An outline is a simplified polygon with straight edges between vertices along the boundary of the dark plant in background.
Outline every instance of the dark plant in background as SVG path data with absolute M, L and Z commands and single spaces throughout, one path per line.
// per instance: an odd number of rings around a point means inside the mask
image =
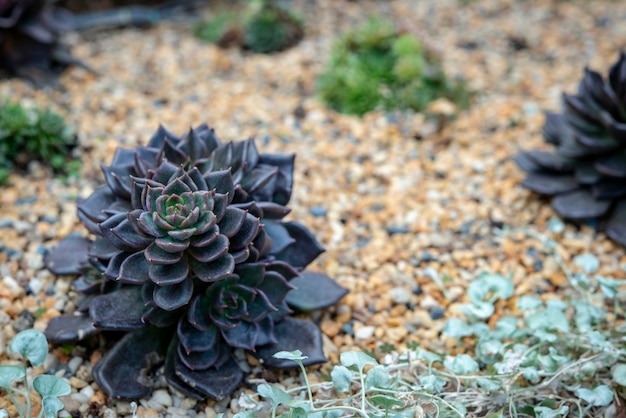
M 425 51 L 420 41 L 409 33 L 399 33 L 391 22 L 372 18 L 367 23 L 346 33 L 334 43 L 330 59 L 326 69 L 317 79 L 317 91 L 322 100 L 330 107 L 342 113 L 361 115 L 373 109 L 413 109 L 419 111 L 423 110 L 433 101 L 439 98 L 446 98 L 460 107 L 466 107 L 469 101 L 469 94 L 461 80 L 448 79 L 436 58 Z
M 524 187 L 541 194 L 553 197 L 552 206 L 564 218 L 575 221 L 595 220 L 600 222 L 609 237 L 622 245 L 626 245 L 626 57 L 623 52 L 609 71 L 608 80 L 604 80 L 597 72 L 587 69 L 575 95 L 563 94 L 563 114 L 547 112 L 543 132 L 545 140 L 554 147 L 553 151 L 533 150 L 520 153 L 514 159 L 527 174 L 522 183 Z
M 302 224 L 282 219 L 290 212 L 286 205 L 291 197 L 294 156 L 259 154 L 252 139 L 239 142 L 222 143 L 207 125 L 201 125 L 180 138 L 160 127 L 147 146 L 134 149 L 118 149 L 110 166 L 103 167 L 106 183 L 78 205 L 79 218 L 96 238 L 93 242 L 74 236 L 69 237 L 47 255 L 46 264 L 56 274 L 85 272 L 74 284 L 86 297 L 77 303 L 82 314 L 57 317 L 50 324 L 46 333 L 50 341 L 58 343 L 80 339 L 98 330 L 130 331 L 104 357 L 94 369 L 94 378 L 111 397 L 140 398 L 149 394 L 151 385 L 147 377 L 149 371 L 165 357 L 165 376 L 172 386 L 191 396 L 221 398 L 236 388 L 244 376 L 233 355 L 237 349 L 249 351 L 269 367 L 293 367 L 289 362 L 271 357 L 274 352 L 299 348 L 309 356 L 308 365 L 325 361 L 319 329 L 312 323 L 290 317 L 291 308 L 311 310 L 333 305 L 347 292 L 324 274 L 301 271 L 324 250 Z M 96 269 L 87 267 L 86 257 Z
M 6 101 L 0 104 L 0 184 L 5 182 L 8 177 L 9 171 L 15 168 L 24 170 L 30 161 L 38 160 L 50 166 L 55 172 L 71 174 L 77 171 L 80 163 L 71 161 L 70 153 L 76 142 L 76 137 L 66 124 L 62 117 L 48 109 L 31 109 L 23 107 L 20 103 Z
M 302 20 L 290 10 L 280 6 L 273 0 L 253 0 L 248 6 L 244 13 L 233 11 L 219 11 L 214 18 L 196 27 L 196 34 L 199 38 L 223 47 L 237 46 L 259 53 L 270 53 L 284 50 L 298 43 L 304 35 Z
M 54 80 L 56 74 L 71 64 L 80 64 L 60 42 L 60 34 L 72 28 L 72 18 L 70 13 L 63 9 L 55 7 L 52 0 L 0 0 L 0 69 L 11 75 L 23 77 L 37 84 L 47 84 Z

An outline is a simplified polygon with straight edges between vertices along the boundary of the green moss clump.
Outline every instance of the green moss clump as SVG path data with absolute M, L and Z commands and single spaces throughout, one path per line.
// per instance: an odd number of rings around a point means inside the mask
M 212 19 L 197 26 L 195 32 L 200 39 L 225 47 L 238 46 L 259 53 L 270 53 L 284 50 L 298 43 L 304 35 L 302 19 L 290 10 L 279 6 L 272 0 L 254 0 L 249 3 L 244 13 L 238 13 L 226 11 L 220 12 Z
M 75 136 L 67 126 L 62 117 L 48 109 L 29 109 L 16 102 L 6 101 L 0 104 L 0 185 L 7 180 L 10 170 L 15 168 L 24 169 L 30 160 L 38 160 L 43 162 L 59 173 L 72 174 L 78 170 L 80 163 L 69 161 L 69 154 L 75 143 Z
M 387 110 L 409 108 L 420 111 L 426 108 L 431 101 L 440 98 L 447 98 L 460 107 L 467 107 L 469 100 L 469 94 L 462 81 L 448 78 L 435 58 L 425 52 L 421 42 L 412 34 L 399 34 L 391 22 L 372 18 L 363 25 L 346 33 L 335 42 L 327 68 L 319 77 L 317 81 L 318 94 L 328 106 L 342 113 L 361 115 L 371 110 L 381 108 Z

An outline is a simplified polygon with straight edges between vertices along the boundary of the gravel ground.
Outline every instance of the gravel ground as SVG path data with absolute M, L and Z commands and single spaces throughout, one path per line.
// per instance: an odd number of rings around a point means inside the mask
M 13 175 L 0 194 L 0 360 L 6 361 L 5 345 L 18 330 L 33 326 L 43 331 L 51 317 L 74 310 L 75 292 L 71 290 L 71 277 L 55 277 L 42 266 L 46 249 L 71 232 L 87 233 L 76 218 L 76 197 L 86 197 L 104 180 L 98 166 L 109 162 L 116 147 L 146 143 L 160 123 L 177 134 L 206 121 L 224 141 L 255 136 L 262 152 L 297 153 L 295 184 L 290 217 L 305 223 L 327 250 L 310 268 L 327 273 L 352 292 L 337 306 L 315 315 L 325 335 L 325 352 L 333 363 L 341 351 L 358 348 L 373 350 L 385 341 L 402 350 L 410 340 L 436 352 L 455 348 L 439 334 L 447 319 L 460 315 L 459 305 L 466 302 L 466 285 L 483 270 L 512 277 L 517 289 L 511 303 L 498 305 L 498 313 L 515 314 L 515 297 L 533 293 L 547 299 L 567 291 L 567 282 L 552 257 L 541 255 L 539 242 L 518 231 L 526 228 L 543 233 L 554 214 L 548 203 L 518 186 L 524 174 L 508 159 L 519 150 L 540 146 L 544 109 L 559 110 L 561 91 L 574 91 L 586 65 L 605 74 L 626 42 L 626 2 L 602 0 L 475 0 L 390 0 L 293 0 L 306 16 L 307 36 L 298 46 L 282 53 L 266 56 L 219 49 L 194 39 L 189 21 L 166 22 L 149 29 L 127 29 L 67 36 L 74 54 L 97 71 L 96 75 L 76 67 L 61 75 L 58 89 L 37 90 L 20 80 L 0 80 L 0 96 L 39 106 L 49 106 L 67 118 L 80 137 L 76 157 L 84 162 L 79 180 L 51 179 L 49 172 L 34 162 L 26 175 Z M 330 112 L 314 96 L 314 82 L 324 65 L 333 39 L 345 29 L 366 19 L 371 14 L 388 17 L 419 35 L 425 44 L 441 54 L 447 74 L 463 76 L 477 93 L 474 105 L 453 119 L 403 112 L 372 112 L 361 118 Z M 78 346 L 69 353 L 56 347 L 40 371 L 53 369 L 70 380 L 74 392 L 65 399 L 66 410 L 78 416 L 133 416 L 131 403 L 108 400 L 93 381 L 91 367 L 103 353 Z M 556 249 L 567 262 L 577 254 L 588 252 L 600 258 L 602 275 L 626 278 L 620 267 L 626 260 L 623 250 L 589 226 L 567 226 Z M 212 417 L 218 412 L 238 409 L 236 400 L 198 402 L 183 397 L 164 384 L 147 400 L 136 400 L 139 417 Z M 297 381 L 297 374 L 275 375 L 253 365 L 252 378 L 276 378 L 285 386 Z M 329 365 L 310 372 L 312 380 L 329 371 Z M 448 107 L 442 102 L 432 105 L 432 111 Z M 437 283 L 446 277 L 446 293 Z

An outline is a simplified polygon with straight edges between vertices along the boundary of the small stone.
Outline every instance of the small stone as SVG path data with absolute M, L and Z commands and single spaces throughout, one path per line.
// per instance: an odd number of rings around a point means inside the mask
M 77 389 L 81 389 L 87 386 L 89 384 L 83 380 L 79 379 L 75 377 L 70 377 L 69 380 L 70 385 L 75 388 Z
M 81 357 L 74 357 L 68 362 L 68 366 L 72 374 L 75 374 L 79 366 L 82 364 L 83 360 Z
M 436 307 L 432 309 L 431 308 L 430 315 L 431 319 L 436 320 L 443 318 L 445 311 L 442 307 Z
M 322 332 L 326 335 L 331 338 L 335 337 L 341 330 L 341 325 L 338 321 L 334 320 L 323 320 L 320 324 L 320 328 Z
M 421 308 L 429 311 L 434 308 L 439 307 L 439 303 L 431 296 L 430 295 L 426 295 L 419 304 Z
M 376 328 L 373 326 L 364 326 L 360 328 L 355 332 L 355 338 L 360 339 L 366 339 L 371 338 L 374 334 Z
M 171 396 L 167 390 L 160 389 L 153 392 L 152 397 L 150 401 L 159 404 L 157 405 L 162 405 L 167 407 L 172 406 L 173 402 Z
M 327 211 L 325 207 L 324 207 L 320 205 L 309 208 L 309 212 L 310 214 L 315 217 L 323 217 L 327 215 Z
M 402 305 L 403 305 L 409 302 L 411 297 L 410 292 L 405 289 L 402 287 L 394 287 L 391 291 L 391 298 L 395 304 Z
M 35 320 L 34 315 L 30 311 L 22 310 L 19 315 L 14 321 L 12 325 L 13 328 L 16 332 L 20 332 L 29 329 L 33 327 Z

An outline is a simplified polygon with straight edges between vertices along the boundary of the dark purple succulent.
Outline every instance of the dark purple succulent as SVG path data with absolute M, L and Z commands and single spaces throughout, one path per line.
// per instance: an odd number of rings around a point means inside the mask
M 71 64 L 80 64 L 60 42 L 60 34 L 72 28 L 72 16 L 68 11 L 53 6 L 54 0 L 0 0 L 0 70 L 6 71 L 10 74 L 26 78 L 36 83 L 43 84 L 48 83 L 53 76 L 61 70 Z
M 103 167 L 106 183 L 78 205 L 79 217 L 95 237 L 88 250 L 71 254 L 84 241 L 72 235 L 47 255 L 46 264 L 54 272 L 65 274 L 83 272 L 74 284 L 85 296 L 77 303 L 82 315 L 65 315 L 52 320 L 47 331 L 48 340 L 59 343 L 81 339 L 99 330 L 129 331 L 94 368 L 94 378 L 111 397 L 136 398 L 146 396 L 151 389 L 145 373 L 155 365 L 154 359 L 165 357 L 165 374 L 171 385 L 192 396 L 221 398 L 235 389 L 244 376 L 233 355 L 235 349 L 247 350 L 271 367 L 291 367 L 290 362 L 273 359 L 272 354 L 277 351 L 299 349 L 309 356 L 308 364 L 324 362 L 320 331 L 314 324 L 289 317 L 290 307 L 305 311 L 330 306 L 347 292 L 324 274 L 300 272 L 323 251 L 311 233 L 299 223 L 284 221 L 293 181 L 293 156 L 259 154 L 252 139 L 224 144 L 219 141 L 213 130 L 202 124 L 180 138 L 160 127 L 147 146 L 132 150 L 118 149 L 110 166 Z M 87 257 L 94 268 L 85 267 Z
M 514 159 L 527 174 L 521 185 L 542 195 L 553 196 L 552 206 L 564 218 L 576 221 L 597 220 L 605 230 L 608 236 L 620 244 L 626 246 L 626 56 L 623 52 L 610 70 L 608 80 L 604 80 L 597 72 L 587 69 L 575 95 L 563 94 L 564 109 L 562 114 L 547 112 L 543 132 L 546 142 L 554 146 L 554 151 L 533 150 L 520 153 Z

